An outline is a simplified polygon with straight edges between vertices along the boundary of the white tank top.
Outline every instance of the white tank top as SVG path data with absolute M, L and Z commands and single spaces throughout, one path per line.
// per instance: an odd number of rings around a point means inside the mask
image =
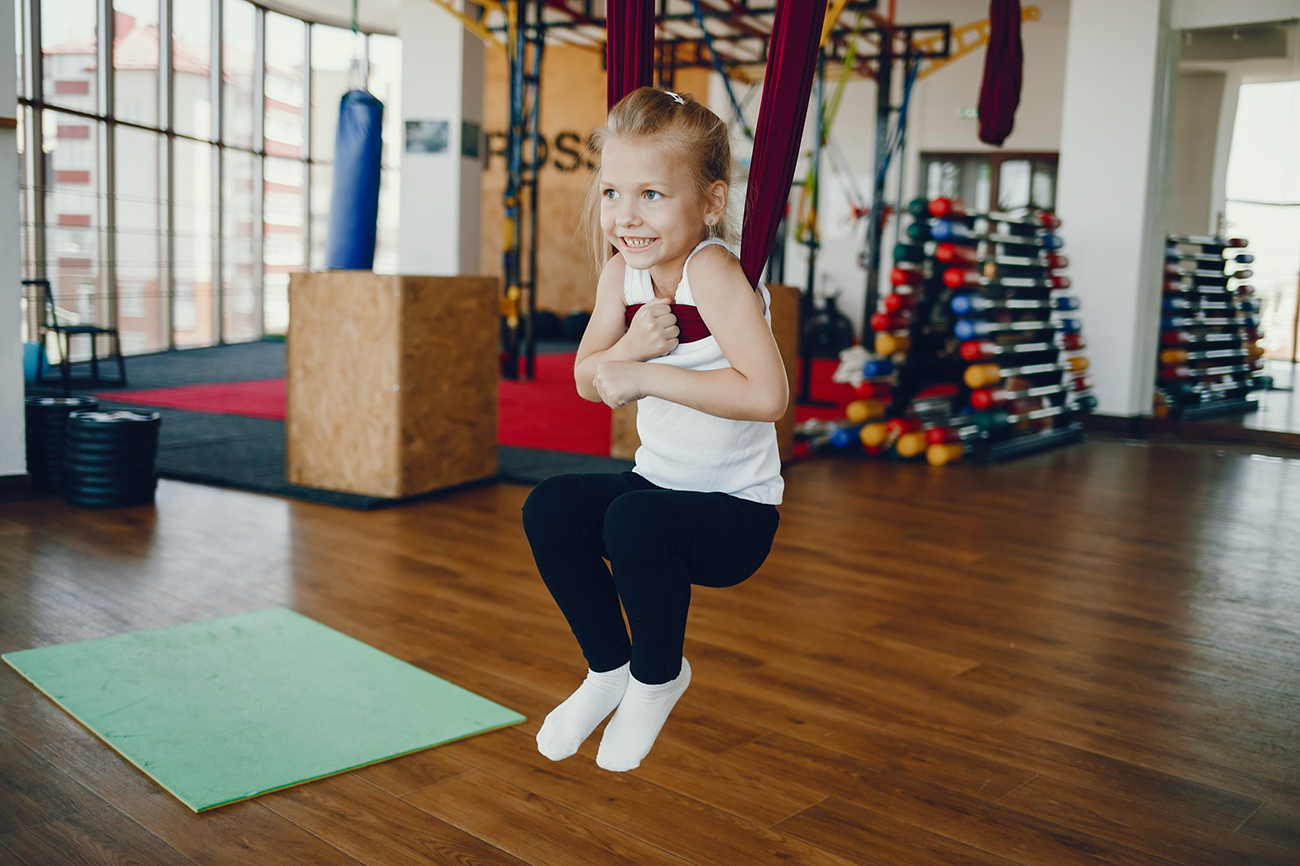
M 781 504 L 784 485 L 774 423 L 725 419 L 653 396 L 638 401 L 637 428 L 641 444 L 635 455 L 635 471 L 654 484 L 667 489 L 707 492 L 721 492 L 743 499 L 771 505 Z M 697 371 L 723 369 L 731 366 L 712 335 L 696 341 L 679 344 L 671 353 L 647 361 Z M 650 271 L 625 268 L 624 299 L 626 305 L 649 303 L 655 296 Z M 688 276 L 690 259 L 705 246 L 716 243 L 731 251 L 721 240 L 707 239 L 697 246 L 687 258 L 673 304 L 694 306 Z M 770 293 L 761 283 L 758 288 L 763 301 L 764 317 L 770 327 Z

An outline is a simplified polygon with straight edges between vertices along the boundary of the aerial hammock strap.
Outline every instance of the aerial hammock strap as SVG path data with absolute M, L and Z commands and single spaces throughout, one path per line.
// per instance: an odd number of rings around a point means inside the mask
M 818 57 L 821 33 L 826 12 L 826 0 L 778 0 L 754 141 L 741 242 L 741 265 L 751 284 L 756 284 L 768 257 L 779 222 L 784 213 L 795 168 Z M 633 89 L 653 84 L 654 24 L 654 0 L 609 0 L 607 7 L 607 93 L 610 107 Z
M 986 55 L 978 107 L 979 115 L 979 138 L 982 142 L 1000 147 L 1012 131 L 1015 115 L 1020 99 L 1023 75 L 1023 52 L 1021 38 L 1021 25 L 1022 17 L 1019 0 L 992 0 L 990 7 L 990 34 Z
M 819 44 L 826 8 L 826 0 L 780 0 L 777 4 L 749 175 L 742 239 L 741 265 L 752 285 L 756 283 L 768 258 L 778 225 L 785 211 L 796 164 L 819 53 Z
M 655 15 L 654 0 L 609 0 L 607 7 L 607 36 L 606 51 L 608 108 L 612 109 L 619 100 L 639 87 L 653 85 Z

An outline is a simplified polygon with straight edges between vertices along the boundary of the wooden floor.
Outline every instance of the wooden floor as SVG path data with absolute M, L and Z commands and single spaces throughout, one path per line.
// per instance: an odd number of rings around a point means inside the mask
M 534 571 L 518 518 L 526 487 L 484 486 L 409 507 L 365 513 L 164 481 L 156 508 L 97 513 L 68 508 L 56 499 L 0 504 L 0 650 L 9 651 L 285 605 L 528 715 L 526 724 L 199 815 L 192 814 L 4 666 L 0 666 L 0 865 L 77 863 L 330 864 L 943 864 L 1300 864 L 1300 460 L 1219 452 L 1212 446 L 1151 446 L 1099 440 L 992 468 L 924 466 L 823 459 L 790 466 L 781 530 L 768 564 L 740 588 L 696 591 L 686 650 L 696 677 L 642 768 L 621 775 L 594 766 L 595 738 L 573 759 L 552 765 L 532 743 L 541 717 L 576 685 L 584 668 L 567 629 Z

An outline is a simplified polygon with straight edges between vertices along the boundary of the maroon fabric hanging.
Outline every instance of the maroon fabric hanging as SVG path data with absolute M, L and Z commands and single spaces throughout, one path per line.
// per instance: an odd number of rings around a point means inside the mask
M 711 333 L 694 305 L 671 304 L 670 309 L 676 317 L 679 330 L 678 343 L 690 343 L 709 337 Z M 625 309 L 625 326 L 629 328 L 637 311 L 641 309 L 643 303 L 628 305 Z
M 653 0 L 608 0 L 607 9 L 606 65 L 607 69 L 607 102 L 610 109 L 626 95 L 641 86 L 652 86 L 655 37 L 655 16 Z
M 769 255 L 779 222 L 785 210 L 797 160 L 819 53 L 820 37 L 827 5 L 825 0 L 778 0 L 770 45 L 749 175 L 742 239 L 741 265 L 751 284 L 756 284 Z
M 987 49 L 978 109 L 979 113 L 979 140 L 991 145 L 1001 146 L 1013 129 L 1015 112 L 1019 104 L 1023 75 L 1023 54 L 1021 38 L 1021 10 L 1019 0 L 990 0 L 990 37 Z

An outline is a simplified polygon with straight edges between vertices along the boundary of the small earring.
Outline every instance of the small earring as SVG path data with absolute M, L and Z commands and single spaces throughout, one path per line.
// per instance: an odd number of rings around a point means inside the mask
M 706 220 L 706 224 L 707 226 L 712 227 L 714 223 L 714 219 L 710 218 Z

